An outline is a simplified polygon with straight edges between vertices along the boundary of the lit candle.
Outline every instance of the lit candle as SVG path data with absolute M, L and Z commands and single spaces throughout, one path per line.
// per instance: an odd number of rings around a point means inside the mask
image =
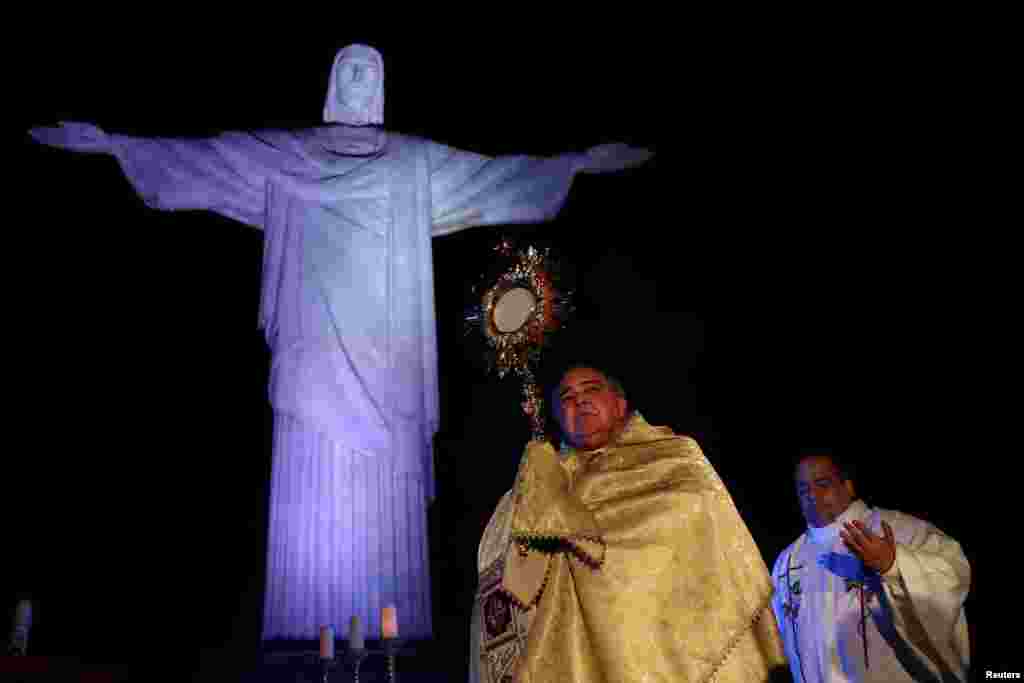
M 393 639 L 398 637 L 398 629 L 396 608 L 393 606 L 383 607 L 382 616 L 382 635 L 384 639 Z
M 335 654 L 334 649 L 334 629 L 330 626 L 320 626 L 320 657 L 323 659 L 334 659 Z
M 365 645 L 360 623 L 358 616 L 353 616 L 350 621 L 349 640 L 349 646 L 350 650 L 363 650 Z

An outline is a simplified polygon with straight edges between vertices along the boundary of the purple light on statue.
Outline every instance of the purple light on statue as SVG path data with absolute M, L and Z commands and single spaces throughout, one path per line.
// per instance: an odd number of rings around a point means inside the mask
M 329 125 L 300 131 L 227 132 L 209 139 L 141 138 L 109 134 L 92 125 L 75 123 L 29 131 L 37 141 L 77 151 L 112 154 L 146 205 L 159 210 L 207 209 L 265 231 L 260 321 L 273 354 L 269 393 L 275 416 L 263 639 L 318 639 L 320 624 L 344 624 L 357 615 L 370 632 L 379 632 L 381 608 L 392 604 L 402 616 L 403 636 L 415 639 L 431 635 L 430 587 L 426 527 L 426 505 L 434 490 L 430 441 L 438 425 L 438 386 L 431 238 L 475 226 L 545 221 L 553 218 L 564 203 L 575 173 L 614 171 L 646 161 L 649 151 L 611 144 L 548 158 L 520 156 L 491 158 L 421 139 L 387 132 L 380 127 L 383 109 L 383 61 L 375 49 L 354 44 L 339 52 L 331 72 L 324 117 Z

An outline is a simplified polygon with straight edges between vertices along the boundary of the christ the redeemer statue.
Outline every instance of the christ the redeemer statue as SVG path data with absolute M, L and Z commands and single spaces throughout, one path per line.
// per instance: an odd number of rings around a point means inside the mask
M 354 44 L 338 52 L 330 76 L 323 127 L 294 131 L 227 132 L 208 139 L 142 138 L 109 134 L 90 124 L 68 123 L 29 131 L 37 141 L 73 151 L 112 154 L 147 207 L 165 210 L 210 210 L 265 231 L 260 321 L 273 354 L 269 392 L 275 418 L 263 639 L 315 639 L 320 624 L 343 625 L 356 615 L 371 633 L 379 633 L 381 607 L 396 605 L 403 637 L 424 638 L 432 634 L 425 507 L 433 492 L 431 445 L 438 422 L 438 386 L 431 237 L 476 226 L 547 221 L 563 206 L 575 173 L 616 171 L 644 162 L 651 153 L 620 144 L 547 158 L 512 156 L 494 158 L 383 130 L 383 61 L 376 49 Z

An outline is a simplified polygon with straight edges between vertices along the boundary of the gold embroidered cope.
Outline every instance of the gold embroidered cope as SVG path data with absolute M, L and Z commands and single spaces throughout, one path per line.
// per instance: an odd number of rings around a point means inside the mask
M 481 616 L 481 675 L 487 683 L 584 683 L 654 681 L 746 683 L 767 680 L 770 670 L 785 664 L 771 603 L 772 583 L 765 563 L 721 480 L 694 440 L 651 426 L 636 413 L 613 444 L 594 452 L 573 451 L 563 462 L 547 442 L 529 443 L 514 488 L 502 498 L 481 540 L 478 556 L 480 580 L 477 598 Z

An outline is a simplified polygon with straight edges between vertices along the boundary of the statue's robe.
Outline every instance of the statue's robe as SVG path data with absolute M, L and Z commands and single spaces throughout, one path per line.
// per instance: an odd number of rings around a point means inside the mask
M 431 237 L 473 226 L 546 221 L 561 209 L 576 171 L 587 170 L 587 155 L 489 157 L 374 128 L 335 125 L 293 132 L 226 133 L 210 139 L 142 138 L 110 135 L 112 151 L 138 194 L 152 209 L 207 209 L 265 231 L 261 324 L 273 354 L 269 394 L 275 415 L 271 499 L 263 638 L 315 638 L 320 624 L 344 624 L 357 615 L 372 633 L 379 632 L 381 606 L 396 605 L 403 637 L 427 637 L 432 633 L 425 506 L 433 494 L 431 441 L 438 424 L 438 381 Z M 223 453 L 218 457 L 260 457 L 256 454 Z
M 592 452 L 571 451 L 562 462 L 549 443 L 529 444 L 513 490 L 503 498 L 480 544 L 481 579 L 473 618 L 471 683 L 626 683 L 635 681 L 749 683 L 766 680 L 786 662 L 771 605 L 772 585 L 767 567 L 723 483 L 694 440 L 648 424 L 635 414 L 613 444 Z

